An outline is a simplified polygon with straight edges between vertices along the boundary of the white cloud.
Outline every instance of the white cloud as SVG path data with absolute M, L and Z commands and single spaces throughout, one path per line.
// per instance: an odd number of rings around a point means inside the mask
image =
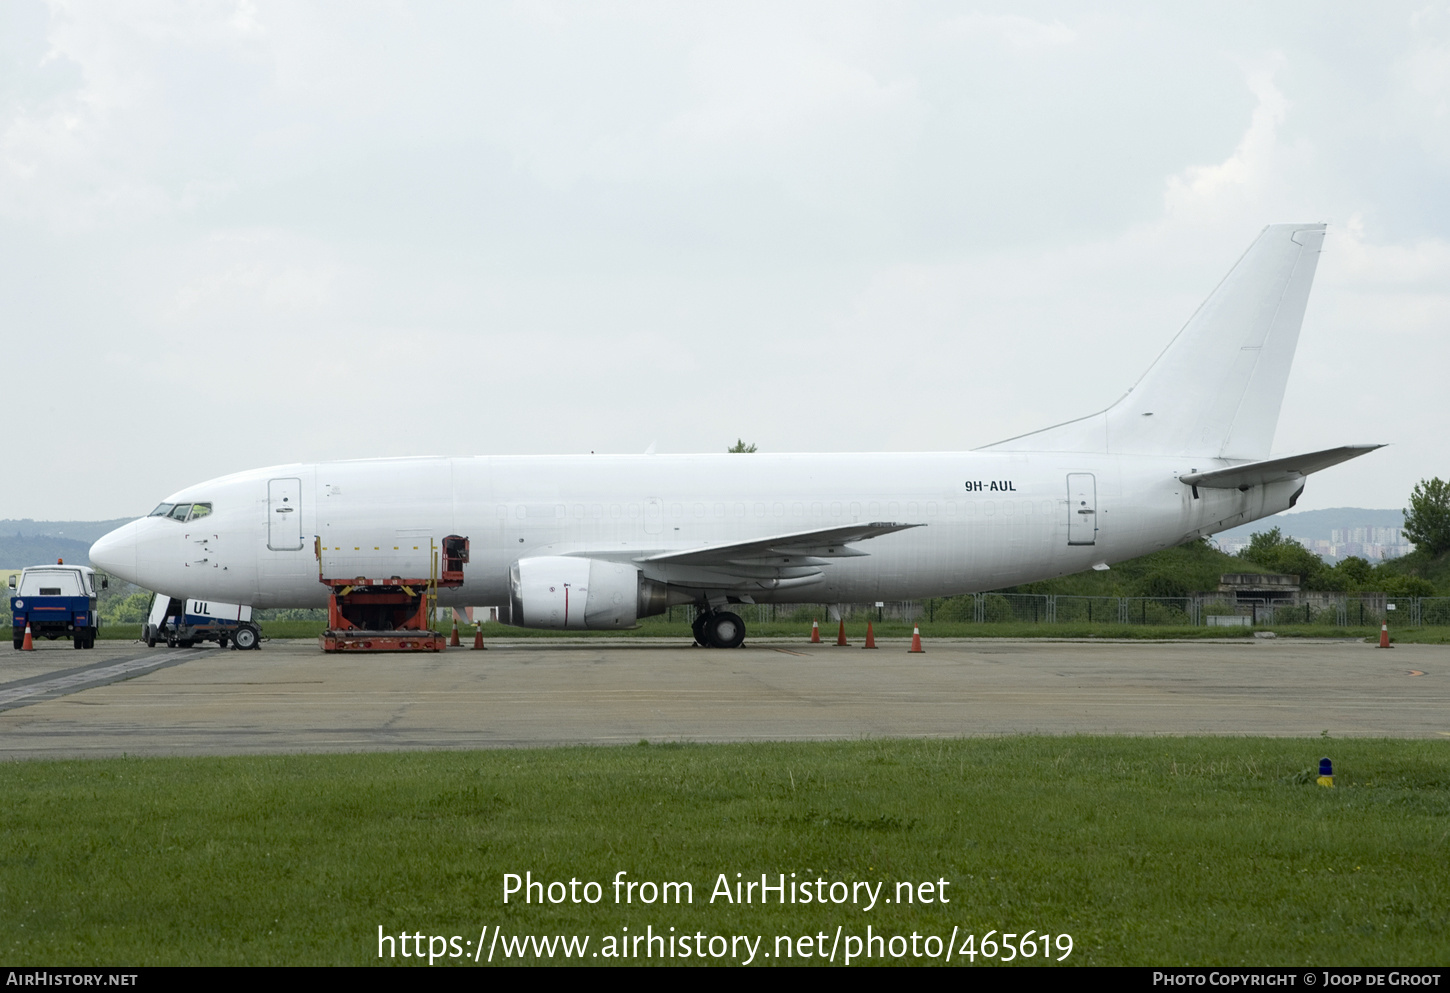
M 96 225 L 142 223 L 190 209 L 229 185 L 211 176 L 176 176 L 177 159 L 193 159 L 178 113 L 188 101 L 205 101 L 207 96 L 186 86 L 196 80 L 178 78 L 171 64 L 180 53 L 224 62 L 246 53 L 253 32 L 239 16 L 247 9 L 230 4 L 119 3 L 100 5 L 54 2 L 49 7 L 43 56 L 27 51 L 11 69 L 21 78 L 63 71 L 72 79 L 71 85 L 27 95 L 17 89 L 6 103 L 7 117 L 0 125 L 0 215 L 55 231 L 92 231 Z
M 1450 38 L 1446 37 L 1450 17 L 1443 16 L 1437 19 L 1426 16 L 1416 18 L 1416 36 L 1408 51 L 1394 69 L 1398 79 L 1398 106 L 1394 108 L 1397 125 L 1415 134 L 1442 163 L 1450 159 Z
M 975 11 L 948 20 L 944 27 L 946 31 L 968 37 L 999 40 L 1016 52 L 1028 53 L 1052 49 L 1071 44 L 1078 40 L 1078 31 L 1059 19 L 1041 21 L 1014 14 L 988 14 Z
M 343 268 L 337 262 L 315 257 L 326 249 L 303 243 L 284 232 L 272 230 L 231 230 L 208 239 L 208 243 L 197 247 L 199 256 L 180 265 L 193 271 L 173 292 L 170 303 L 157 318 L 173 328 L 230 326 L 240 328 L 275 325 L 280 319 L 297 331 L 299 322 L 317 319 L 336 303 L 335 288 Z
M 953 448 L 982 443 L 1105 406 L 1132 382 L 1263 225 L 1280 219 L 1332 222 L 1278 440 L 1281 450 L 1367 438 L 1396 442 L 1370 473 L 1347 467 L 1311 486 L 1306 499 L 1393 506 L 1420 475 L 1445 474 L 1450 446 L 1436 431 L 1450 276 L 1447 18 L 1332 4 L 1311 25 L 1276 7 L 1105 10 L 987 3 L 974 12 L 888 5 L 310 5 L 245 2 L 74 4 L 7 8 L 0 30 L 0 337 L 22 365 L 42 360 L 39 341 L 59 338 L 96 356 L 116 432 L 136 437 L 174 417 L 203 418 L 217 443 L 210 462 L 163 481 L 129 450 L 100 457 L 101 492 L 56 457 L 0 516 L 103 517 L 145 507 L 195 477 L 292 458 L 405 452 L 421 442 L 402 424 L 365 439 L 328 431 L 328 410 L 463 370 L 447 431 L 426 439 L 425 450 L 542 451 L 718 448 L 743 432 L 772 450 Z M 297 431 L 257 432 L 255 410 L 287 408 Z M 12 383 L 14 404 L 48 404 L 49 383 Z M 89 420 L 55 410 L 60 430 L 89 431 Z

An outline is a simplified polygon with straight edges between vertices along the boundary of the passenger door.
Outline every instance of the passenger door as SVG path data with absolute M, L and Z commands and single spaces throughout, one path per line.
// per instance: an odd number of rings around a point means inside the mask
M 301 480 L 296 478 L 271 479 L 268 484 L 268 548 L 272 550 L 296 550 L 303 547 L 301 516 Z
M 1072 473 L 1067 476 L 1069 502 L 1068 545 L 1094 545 L 1097 530 L 1096 510 L 1095 477 L 1090 473 Z

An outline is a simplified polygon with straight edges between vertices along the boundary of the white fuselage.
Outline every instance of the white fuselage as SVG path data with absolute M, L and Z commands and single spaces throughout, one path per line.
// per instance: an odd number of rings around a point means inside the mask
M 166 500 L 210 503 L 210 514 L 191 522 L 145 517 L 106 536 L 92 549 L 93 562 L 137 584 L 175 597 L 203 597 L 259 607 L 320 607 L 328 603 L 315 547 L 346 542 L 440 541 L 446 534 L 468 537 L 472 551 L 463 586 L 439 591 L 441 604 L 482 606 L 508 603 L 510 567 L 529 556 L 575 556 L 636 562 L 652 554 L 865 522 L 924 525 L 858 543 L 856 555 L 821 563 L 818 579 L 795 585 L 732 590 L 743 599 L 764 602 L 867 602 L 941 596 L 999 588 L 1111 564 L 1284 510 L 1302 486 L 1302 480 L 1248 488 L 1192 490 L 1177 477 L 1226 464 L 1208 458 L 1058 453 L 970 452 L 965 453 L 414 458 L 285 465 L 235 474 L 186 488 Z M 701 590 L 700 577 L 679 566 L 644 564 L 645 577 Z

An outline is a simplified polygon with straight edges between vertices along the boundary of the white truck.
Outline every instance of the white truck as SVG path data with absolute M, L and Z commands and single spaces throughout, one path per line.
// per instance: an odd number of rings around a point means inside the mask
M 27 567 L 17 576 L 10 576 L 13 645 L 18 650 L 22 647 L 25 628 L 29 626 L 33 637 L 43 637 L 51 640 L 70 636 L 76 649 L 92 649 L 101 623 L 97 610 L 97 592 L 108 585 L 105 577 L 99 576 L 91 567 L 67 565 L 58 559 L 57 564 Z

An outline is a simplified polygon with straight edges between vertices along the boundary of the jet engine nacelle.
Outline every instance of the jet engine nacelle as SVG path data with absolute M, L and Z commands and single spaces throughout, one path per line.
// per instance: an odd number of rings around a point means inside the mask
M 639 569 L 631 564 L 568 556 L 543 556 L 519 559 L 510 570 L 510 603 L 507 617 L 499 618 L 515 626 L 552 629 L 625 629 L 634 627 L 639 617 L 661 613 L 668 607 L 671 598 L 667 587 L 644 578 Z

